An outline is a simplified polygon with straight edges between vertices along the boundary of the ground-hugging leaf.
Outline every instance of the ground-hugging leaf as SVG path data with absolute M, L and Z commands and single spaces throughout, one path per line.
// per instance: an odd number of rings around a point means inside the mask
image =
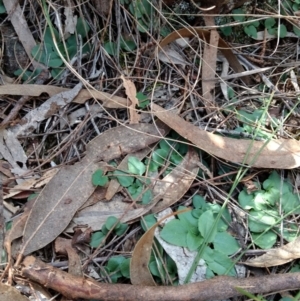
M 267 141 L 254 141 L 242 139 L 236 139 L 224 137 L 207 132 L 196 127 L 175 114 L 170 110 L 166 110 L 156 104 L 152 104 L 152 112 L 163 122 L 183 137 L 191 142 L 201 149 L 212 155 L 234 163 L 246 163 L 253 167 L 275 168 L 282 169 L 291 169 L 300 166 L 300 142 L 292 139 L 279 139 Z
M 275 249 L 271 249 L 267 250 L 265 254 L 261 256 L 248 260 L 242 263 L 244 264 L 256 267 L 270 267 L 284 264 L 296 259 L 300 258 L 300 238 L 298 237 L 297 239 L 281 247 Z
M 19 261 L 21 257 L 43 247 L 55 239 L 68 225 L 77 211 L 94 191 L 95 187 L 92 183 L 92 174 L 99 168 L 105 171 L 107 162 L 122 155 L 139 150 L 157 141 L 160 137 L 155 126 L 147 124 L 139 124 L 126 127 L 119 127 L 109 130 L 92 140 L 87 146 L 86 157 L 81 161 L 71 166 L 67 166 L 61 169 L 52 179 L 41 192 L 36 200 L 30 213 L 23 234 L 23 244 L 21 247 Z

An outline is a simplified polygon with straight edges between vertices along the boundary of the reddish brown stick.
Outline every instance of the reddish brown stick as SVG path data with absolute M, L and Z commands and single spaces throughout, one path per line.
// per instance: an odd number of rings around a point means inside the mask
M 258 293 L 262 294 L 286 290 L 294 290 L 300 288 L 300 273 L 295 273 L 279 274 L 267 276 L 238 279 L 233 277 L 225 276 L 219 276 L 206 281 L 174 287 L 160 286 L 135 286 L 127 284 L 111 284 L 96 282 L 95 280 L 76 277 L 44 263 L 30 255 L 23 262 L 24 266 L 21 270 L 21 274 L 29 279 L 56 291 L 71 299 L 83 298 L 84 299 L 93 299 L 107 301 L 134 301 L 139 300 L 156 301 L 160 300 L 169 301 L 198 301 L 219 300 L 241 295 L 235 288 L 239 287 L 253 294 Z

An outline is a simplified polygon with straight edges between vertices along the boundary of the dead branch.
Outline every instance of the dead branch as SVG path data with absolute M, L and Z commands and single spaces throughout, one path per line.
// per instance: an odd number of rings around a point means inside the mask
M 74 276 L 44 263 L 30 255 L 24 259 L 21 271 L 22 276 L 54 290 L 71 299 L 81 298 L 86 299 L 99 299 L 105 301 L 130 301 L 141 300 L 156 301 L 160 300 L 169 301 L 203 301 L 224 299 L 241 295 L 235 288 L 239 287 L 254 294 L 257 293 L 263 294 L 278 291 L 299 289 L 300 285 L 300 273 L 294 273 L 280 274 L 258 277 L 254 277 L 239 279 L 227 276 L 219 276 L 207 281 L 184 285 L 176 287 L 156 286 L 137 286 L 126 284 L 115 284 L 99 283 L 92 279 L 86 279 Z

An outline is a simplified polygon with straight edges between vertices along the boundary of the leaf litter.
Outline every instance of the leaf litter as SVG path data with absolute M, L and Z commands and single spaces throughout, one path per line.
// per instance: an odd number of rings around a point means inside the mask
M 105 194 L 110 202 L 94 204 L 96 200 L 95 188 L 91 183 L 91 174 L 100 168 L 104 174 L 111 169 L 107 163 L 113 158 L 118 158 L 144 148 L 141 154 L 141 160 L 155 146 L 151 145 L 163 136 L 154 127 L 145 129 L 146 125 L 141 124 L 136 108 L 138 101 L 136 97 L 137 90 L 133 82 L 121 77 L 131 106 L 125 98 L 98 91 L 80 89 L 79 93 L 67 97 L 69 102 L 83 103 L 90 98 L 99 99 L 105 108 L 129 108 L 130 122 L 137 126 L 123 127 L 117 131 L 110 130 L 91 141 L 87 146 L 85 158 L 73 165 L 62 167 L 41 192 L 32 209 L 26 208 L 22 217 L 14 222 L 11 232 L 7 235 L 6 244 L 8 251 L 12 241 L 23 235 L 23 243 L 21 247 L 21 255 L 28 254 L 44 246 L 55 239 L 66 228 L 72 231 L 70 221 L 74 222 L 81 213 L 90 209 L 90 216 L 74 223 L 89 224 L 92 215 L 98 210 L 105 217 L 113 215 L 123 219 L 128 213 L 127 221 L 131 222 L 150 211 L 158 212 L 174 204 L 184 196 L 194 181 L 199 170 L 197 162 L 199 159 L 197 151 L 191 146 L 182 163 L 179 163 L 164 179 L 151 178 L 153 189 L 153 204 L 140 206 L 135 203 L 122 205 L 122 200 L 116 201 L 120 185 L 111 188 L 107 191 L 100 189 L 99 198 L 104 200 Z M 292 140 L 279 139 L 267 141 L 263 143 L 255 141 L 253 143 L 246 140 L 225 138 L 198 129 L 175 114 L 163 109 L 157 105 L 152 104 L 153 113 L 166 124 L 191 142 L 195 146 L 229 162 L 248 164 L 253 167 L 280 168 L 293 168 L 299 166 L 299 146 Z M 24 260 L 23 274 L 72 298 L 85 297 L 108 300 L 101 292 L 104 288 L 93 282 L 85 281 L 81 278 L 72 278 L 70 274 L 65 274 L 29 257 Z M 215 38 L 216 30 L 206 31 L 200 28 L 186 28 L 170 33 L 158 46 L 163 47 L 179 37 L 191 37 L 196 36 L 206 42 L 204 54 L 206 58 L 206 68 L 203 64 L 203 77 L 208 77 L 209 81 L 202 80 L 202 91 L 205 95 L 210 94 L 206 107 L 207 112 L 214 100 L 213 93 L 215 72 L 216 50 L 213 56 L 209 56 L 209 48 L 218 46 L 235 72 L 244 76 L 244 82 L 249 83 L 248 73 L 244 71 L 231 49 L 224 40 Z M 227 277 L 219 277 L 217 281 L 204 284 L 202 295 L 190 300 L 207 300 L 206 290 L 217 283 L 213 298 L 226 298 L 225 288 L 233 287 L 228 296 L 235 296 L 237 286 L 247 286 L 251 292 L 262 292 L 272 290 L 273 285 L 279 279 L 272 278 L 272 285 L 268 282 L 270 278 L 264 278 L 265 288 L 261 289 L 255 279 L 237 282 Z M 69 91 L 68 89 L 52 86 L 40 86 L 28 85 L 25 91 L 26 85 L 0 85 L 0 93 L 13 95 L 28 94 L 37 96 L 45 92 L 55 99 L 57 93 Z M 282 264 L 298 256 L 293 250 L 298 245 L 289 244 L 273 252 L 267 251 L 268 258 L 264 257 L 248 262 L 262 266 Z M 135 255 L 133 260 L 140 259 L 140 264 L 136 267 L 134 283 L 138 284 L 144 276 L 150 275 L 147 265 L 153 239 L 153 232 L 146 244 L 146 254 L 142 246 L 143 240 L 139 246 L 141 255 Z M 64 248 L 69 250 L 69 258 L 73 249 L 69 241 L 63 243 L 60 236 L 57 241 L 57 250 L 64 252 Z M 94 295 L 87 289 L 82 296 L 75 288 L 80 283 L 85 290 L 85 284 L 100 288 Z M 55 107 L 59 102 L 54 101 L 54 105 L 41 114 L 41 120 L 53 115 L 61 107 Z M 153 291 L 149 290 L 154 299 L 169 297 L 167 289 L 163 295 L 159 296 L 160 290 Z M 130 294 L 131 287 L 122 286 L 126 297 L 133 301 L 136 297 Z M 48 283 L 49 272 L 56 275 L 58 285 L 52 282 Z M 73 11 L 65 10 L 67 19 L 72 23 Z M 59 225 L 53 234 L 46 230 L 54 224 Z M 121 170 L 128 162 L 128 155 L 119 166 Z M 38 124 L 32 121 L 32 127 L 27 134 L 32 132 Z M 94 230 L 99 229 L 103 223 L 99 222 L 93 226 Z M 120 290 L 117 286 L 110 291 L 117 295 Z M 77 256 L 74 265 L 80 268 L 80 261 Z M 100 138 L 106 135 L 110 138 L 103 142 Z M 138 297 L 144 293 L 137 288 Z M 140 280 L 138 273 L 145 269 Z M 182 298 L 186 295 L 179 293 L 176 297 Z M 16 12 L 21 15 L 18 3 Z M 74 24 L 67 30 L 72 33 Z M 74 281 L 75 286 L 65 287 Z M 23 161 L 25 166 L 28 158 L 24 157 Z M 143 140 L 143 136 L 148 136 L 148 141 Z M 282 277 L 282 281 L 287 281 L 288 277 Z M 149 285 L 155 284 L 147 279 Z M 185 62 L 184 56 L 179 58 Z M 288 288 L 293 288 L 292 282 Z M 144 131 L 148 135 L 141 135 Z M 111 290 L 105 286 L 104 290 Z M 108 209 L 104 212 L 106 204 Z

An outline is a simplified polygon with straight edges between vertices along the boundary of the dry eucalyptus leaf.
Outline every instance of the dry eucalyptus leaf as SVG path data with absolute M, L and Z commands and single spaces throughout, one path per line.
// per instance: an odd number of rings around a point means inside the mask
M 17 136 L 23 135 L 25 136 L 31 134 L 37 127 L 40 122 L 56 114 L 58 110 L 62 108 L 69 103 L 73 101 L 73 99 L 77 96 L 80 91 L 82 87 L 82 83 L 79 83 L 71 90 L 59 93 L 51 97 L 40 106 L 36 109 L 32 110 L 28 113 L 22 118 L 21 123 L 11 128 L 10 131 Z
M 170 45 L 166 45 L 158 54 L 158 58 L 163 62 L 169 63 L 177 65 L 182 65 L 183 68 L 187 67 L 186 66 L 186 65 L 190 65 L 185 59 L 182 54 L 179 53 L 171 43 Z
M 56 86 L 46 85 L 24 84 L 23 85 L 17 84 L 9 84 L 0 86 L 0 95 L 11 95 L 34 96 L 39 96 L 43 93 L 47 93 L 51 97 L 59 93 L 64 92 L 70 91 L 70 89 Z M 126 108 L 128 103 L 127 99 L 119 96 L 112 95 L 108 93 L 90 89 L 82 89 L 74 99 L 73 102 L 78 103 L 85 103 L 89 99 L 94 98 L 101 101 L 103 106 L 107 108 Z
M 198 155 L 195 149 L 190 146 L 186 155 L 180 164 L 179 164 L 166 176 L 160 181 L 155 184 L 153 193 L 155 197 L 160 198 L 162 200 L 153 207 L 152 212 L 157 212 L 161 211 L 175 203 L 182 198 L 183 195 L 188 191 L 190 187 L 197 175 L 199 170 L 197 163 L 199 159 Z
M 289 243 L 281 247 L 274 249 L 267 250 L 265 254 L 255 258 L 248 260 L 245 262 L 242 263 L 244 264 L 256 267 L 269 267 L 281 265 L 289 262 L 295 259 L 296 259 L 300 258 L 300 237 L 299 237 L 294 241 Z
M 11 286 L 0 283 L 0 301 L 29 301 L 29 299 L 21 294 L 17 289 Z
M 131 124 L 135 124 L 140 122 L 140 116 L 137 111 L 135 107 L 139 105 L 139 102 L 136 96 L 137 93 L 136 88 L 133 82 L 132 81 L 125 78 L 124 75 L 121 75 L 121 78 L 123 82 L 123 84 L 125 88 L 126 94 L 131 102 L 130 106 L 129 104 L 130 123 Z
M 106 169 L 106 162 L 131 152 L 134 152 L 158 141 L 160 137 L 155 126 L 147 124 L 139 124 L 126 127 L 118 127 L 107 131 L 95 138 L 87 144 L 86 156 L 83 160 L 71 166 L 65 166 L 54 176 L 41 192 L 37 198 L 29 215 L 23 234 L 23 244 L 21 248 L 19 260 L 21 260 L 21 256 L 28 254 L 43 247 L 55 239 L 68 225 L 77 211 L 85 202 L 96 188 L 92 184 L 92 174 L 98 169 Z
M 9 193 L 4 196 L 4 199 L 8 199 L 22 192 L 27 190 L 39 188 L 43 186 L 49 182 L 52 178 L 58 171 L 58 169 L 57 168 L 53 168 L 44 173 L 39 179 L 33 178 L 31 178 L 9 189 Z
M 16 135 L 9 130 L 5 130 L 3 127 L 1 130 L 0 128 L 0 156 L 1 156 L 8 162 L 9 162 L 12 167 L 11 170 L 12 173 L 19 176 L 24 176 L 28 171 L 26 166 L 27 158 L 26 154 L 25 153 L 21 144 L 16 137 Z M 21 179 L 17 179 L 18 184 L 24 181 Z M 22 166 L 21 168 L 17 162 L 21 162 Z
M 188 140 L 201 149 L 212 155 L 234 163 L 244 163 L 254 167 L 286 169 L 291 169 L 300 166 L 300 141 L 289 139 L 281 139 L 266 141 L 255 141 L 243 139 L 235 139 L 226 137 L 222 137 L 205 131 L 194 126 L 169 110 L 168 111 L 155 104 L 152 104 L 152 111 L 158 118 L 183 137 Z

